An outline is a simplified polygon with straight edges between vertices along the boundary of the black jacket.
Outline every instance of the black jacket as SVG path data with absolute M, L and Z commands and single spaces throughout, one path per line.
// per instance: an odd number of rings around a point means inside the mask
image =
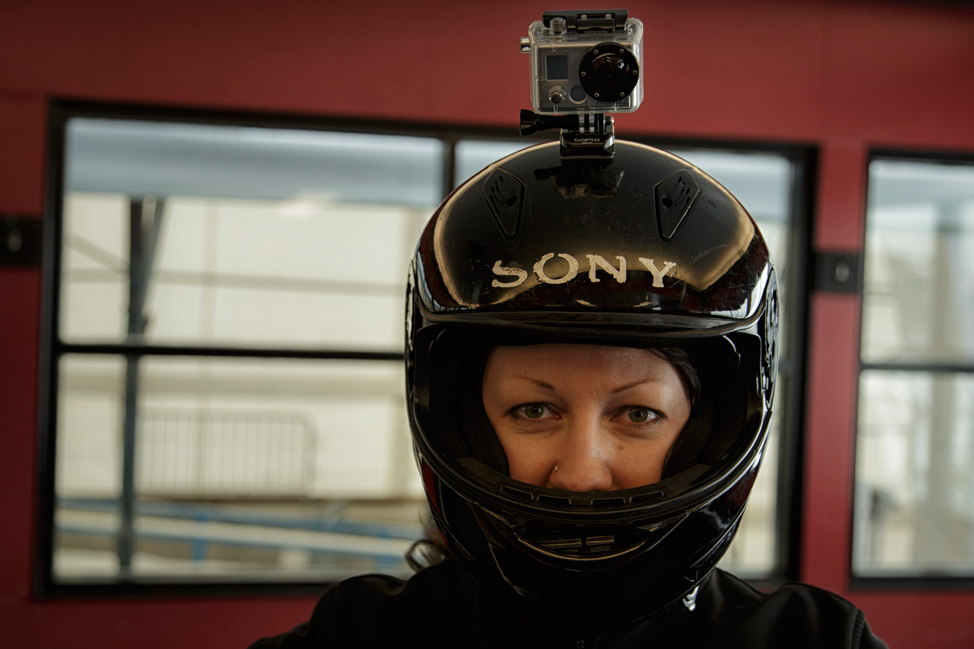
M 650 620 L 622 628 L 592 630 L 598 623 L 586 618 L 584 609 L 576 612 L 577 626 L 526 616 L 495 601 L 478 589 L 454 562 L 448 561 L 419 572 L 407 582 L 383 574 L 351 578 L 329 589 L 318 603 L 310 621 L 285 634 L 256 642 L 250 649 L 370 648 L 421 646 L 425 649 L 444 647 L 524 647 L 532 649 L 676 648 L 763 649 L 841 648 L 886 649 L 886 645 L 872 634 L 861 611 L 849 602 L 829 592 L 801 584 L 786 584 L 770 594 L 762 593 L 729 574 L 716 570 L 701 588 L 693 612 L 679 602 Z

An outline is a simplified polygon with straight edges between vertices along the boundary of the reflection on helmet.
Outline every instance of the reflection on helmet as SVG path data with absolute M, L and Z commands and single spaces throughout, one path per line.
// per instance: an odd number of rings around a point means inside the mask
M 776 279 L 765 243 L 747 212 L 726 189 L 685 160 L 646 146 L 619 141 L 612 161 L 563 163 L 556 143 L 531 147 L 495 163 L 460 186 L 435 213 L 421 237 L 409 280 L 407 306 L 407 395 L 415 447 L 433 515 L 452 552 L 483 588 L 501 599 L 551 615 L 574 617 L 580 605 L 604 623 L 635 620 L 680 600 L 715 566 L 733 537 L 757 471 L 767 435 L 777 360 Z M 491 347 L 554 342 L 582 343 L 680 351 L 695 369 L 701 386 L 689 420 L 669 454 L 661 482 L 626 491 L 576 493 L 529 485 L 509 478 L 507 460 L 482 408 L 480 386 L 485 360 Z

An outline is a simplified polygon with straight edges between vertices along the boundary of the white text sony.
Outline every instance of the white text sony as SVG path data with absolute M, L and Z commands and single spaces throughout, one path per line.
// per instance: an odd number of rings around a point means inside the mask
M 546 253 L 533 266 L 534 273 L 542 283 L 553 284 L 564 284 L 578 276 L 579 261 L 573 256 L 565 253 Z M 585 254 L 589 262 L 588 279 L 593 283 L 601 281 L 597 271 L 601 270 L 611 276 L 619 283 L 625 283 L 627 279 L 627 262 L 625 256 L 616 256 L 617 265 L 612 264 L 601 255 Z M 520 285 L 528 278 L 528 271 L 520 267 L 505 265 L 502 260 L 497 260 L 493 265 L 492 270 L 495 276 L 491 285 L 496 288 L 512 288 Z M 653 277 L 652 287 L 664 288 L 663 278 L 677 265 L 670 261 L 662 261 L 662 267 L 657 266 L 654 259 L 639 257 L 638 260 Z M 557 277 L 550 276 L 545 269 L 546 264 L 557 256 L 568 263 L 568 271 Z

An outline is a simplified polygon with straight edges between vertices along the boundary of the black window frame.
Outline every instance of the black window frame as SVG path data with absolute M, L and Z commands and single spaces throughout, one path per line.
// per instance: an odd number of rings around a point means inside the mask
M 523 139 L 513 128 L 336 118 L 316 115 L 282 114 L 56 100 L 49 105 L 42 269 L 41 345 L 39 371 L 35 548 L 32 585 L 34 594 L 43 598 L 103 596 L 117 597 L 168 595 L 186 596 L 291 594 L 304 595 L 319 593 L 328 582 L 295 583 L 255 581 L 162 583 L 117 579 L 110 583 L 64 584 L 53 580 L 54 516 L 56 507 L 55 476 L 58 382 L 58 358 L 67 353 L 130 355 L 394 361 L 402 360 L 402 353 L 196 346 L 65 343 L 59 339 L 59 322 L 65 146 L 68 121 L 77 118 L 87 118 L 306 130 L 439 138 L 444 145 L 441 193 L 445 198 L 461 179 L 456 178 L 456 146 L 462 140 L 502 140 L 530 144 L 556 138 L 552 131 Z M 788 347 L 792 354 L 779 370 L 788 379 L 779 460 L 776 519 L 776 564 L 769 576 L 753 580 L 760 585 L 772 585 L 798 577 L 801 510 L 802 453 L 805 413 L 805 371 L 807 356 L 807 318 L 811 289 L 811 233 L 819 150 L 812 145 L 680 138 L 662 138 L 623 132 L 626 139 L 668 149 L 778 154 L 794 164 L 789 249 L 791 304 Z

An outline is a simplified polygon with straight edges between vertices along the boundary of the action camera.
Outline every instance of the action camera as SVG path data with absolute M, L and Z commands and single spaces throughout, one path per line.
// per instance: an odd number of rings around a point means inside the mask
M 563 159 L 611 159 L 614 154 L 614 122 L 611 113 L 634 112 L 641 104 L 643 87 L 640 60 L 642 52 L 642 23 L 636 19 L 629 19 L 627 10 L 600 10 L 596 11 L 545 11 L 541 20 L 530 23 L 528 36 L 521 39 L 521 51 L 531 55 L 531 89 L 533 110 L 521 110 L 521 134 L 528 135 L 546 129 L 561 129 L 561 155 Z
M 521 51 L 531 55 L 532 107 L 540 114 L 600 113 L 632 112 L 638 108 L 642 98 L 642 80 L 640 72 L 643 27 L 640 20 L 629 18 L 627 10 L 603 10 L 599 11 L 545 11 L 542 20 L 531 23 L 528 36 L 521 39 Z

